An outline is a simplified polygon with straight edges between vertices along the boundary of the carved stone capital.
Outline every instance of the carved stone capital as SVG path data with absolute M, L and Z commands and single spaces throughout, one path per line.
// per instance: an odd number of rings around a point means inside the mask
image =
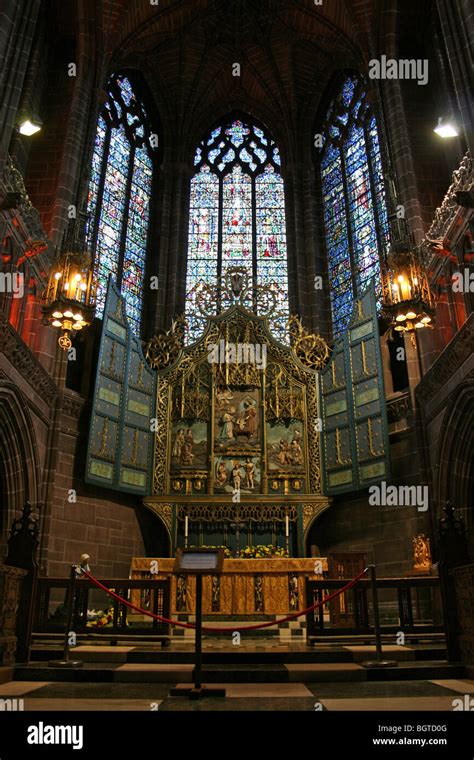
M 440 354 L 416 388 L 416 396 L 419 401 L 427 401 L 431 398 L 444 386 L 457 370 L 474 352 L 474 313 L 472 313 L 456 335 Z
M 58 394 L 58 387 L 47 372 L 36 358 L 29 348 L 21 339 L 5 317 L 0 313 L 0 349 L 18 372 L 29 384 L 36 393 L 51 407 Z

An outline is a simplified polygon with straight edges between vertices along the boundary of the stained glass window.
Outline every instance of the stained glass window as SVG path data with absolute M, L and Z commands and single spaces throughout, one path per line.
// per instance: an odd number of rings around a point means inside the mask
M 247 270 L 250 283 L 273 286 L 277 301 L 277 315 L 270 325 L 280 340 L 287 341 L 288 290 L 284 184 L 280 172 L 281 159 L 277 146 L 269 134 L 253 123 L 234 118 L 217 127 L 198 145 L 194 160 L 196 171 L 191 183 L 186 289 L 187 293 L 187 342 L 194 341 L 199 337 L 203 326 L 196 307 L 196 289 L 201 282 L 214 284 L 227 268 L 237 266 Z M 254 307 L 258 314 L 259 307 L 255 299 Z
M 125 299 L 128 319 L 133 331 L 139 336 L 143 299 L 150 195 L 152 186 L 153 164 L 152 158 L 153 150 L 148 118 L 142 102 L 136 97 L 130 81 L 125 75 L 114 75 L 108 83 L 108 99 L 99 117 L 92 160 L 88 199 L 89 221 L 87 231 L 87 241 L 94 258 L 94 276 L 97 283 L 97 298 L 96 315 L 100 317 L 103 312 L 109 275 L 113 277 Z
M 376 120 L 369 107 L 363 80 L 351 75 L 345 81 L 340 91 L 328 109 L 323 131 L 323 145 L 321 153 L 321 173 L 325 235 L 328 258 L 328 266 L 334 337 L 338 337 L 347 327 L 351 315 L 353 298 L 366 289 L 372 277 L 375 277 L 378 300 L 381 296 L 380 255 L 388 243 L 389 234 L 381 156 Z

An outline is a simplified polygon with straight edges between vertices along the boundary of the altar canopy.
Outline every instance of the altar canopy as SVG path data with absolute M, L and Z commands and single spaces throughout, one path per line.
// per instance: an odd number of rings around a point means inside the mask
M 169 331 L 153 337 L 144 350 L 127 326 L 124 301 L 111 282 L 108 291 L 91 423 L 86 481 L 143 495 L 145 505 L 161 519 L 169 536 L 171 553 L 187 539 L 189 545 L 224 545 L 237 554 L 246 546 L 279 546 L 295 557 L 306 554 L 305 539 L 313 519 L 330 506 L 330 494 L 363 488 L 389 476 L 388 441 L 374 286 L 356 301 L 348 332 L 331 348 L 320 336 L 309 334 L 296 317 L 289 318 L 286 344 L 276 339 L 270 330 L 277 300 L 269 289 L 247 282 L 245 269 L 228 269 L 219 285 L 203 285 L 194 295 L 203 326 L 202 336 L 193 344 L 184 346 L 184 319 L 177 320 Z

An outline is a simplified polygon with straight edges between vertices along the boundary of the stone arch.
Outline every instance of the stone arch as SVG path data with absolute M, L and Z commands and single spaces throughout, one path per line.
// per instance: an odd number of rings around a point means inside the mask
M 471 544 L 474 543 L 474 514 L 473 493 L 474 461 L 474 375 L 458 387 L 444 415 L 440 430 L 440 438 L 436 459 L 435 498 L 439 518 L 442 509 L 447 500 L 451 502 L 459 515 L 463 517 L 470 536 Z
M 303 524 L 304 534 L 303 538 L 304 556 L 311 557 L 311 545 L 315 544 L 319 546 L 317 537 L 318 529 L 317 523 L 323 514 L 327 515 L 327 511 L 331 504 L 331 499 L 326 497 L 321 497 L 319 503 L 305 504 L 303 507 Z
M 32 420 L 25 400 L 20 392 L 10 383 L 4 383 L 0 388 L 0 473 L 2 481 L 2 496 L 4 500 L 0 507 L 3 511 L 2 529 L 0 539 L 2 543 L 6 541 L 12 520 L 22 508 L 26 500 L 32 504 L 33 508 L 37 507 L 39 500 L 39 486 L 38 455 Z

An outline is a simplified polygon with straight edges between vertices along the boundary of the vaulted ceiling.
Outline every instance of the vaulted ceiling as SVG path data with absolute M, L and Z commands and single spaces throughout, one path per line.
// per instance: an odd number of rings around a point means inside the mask
M 88 0 L 89 14 L 77 25 L 91 31 L 91 13 L 96 43 L 104 55 L 107 74 L 118 67 L 130 65 L 142 69 L 155 95 L 162 120 L 168 123 L 178 144 L 182 143 L 182 129 L 195 131 L 194 140 L 215 119 L 232 108 L 245 108 L 281 134 L 299 125 L 312 123 L 322 94 L 333 72 L 342 68 L 359 67 L 378 50 L 382 16 L 388 12 L 395 0 L 323 0 L 322 5 L 317 5 L 311 0 L 159 0 L 157 5 L 141 0 Z M 63 25 L 69 24 L 58 0 L 57 10 Z M 233 76 L 232 63 L 240 63 L 242 76 Z

